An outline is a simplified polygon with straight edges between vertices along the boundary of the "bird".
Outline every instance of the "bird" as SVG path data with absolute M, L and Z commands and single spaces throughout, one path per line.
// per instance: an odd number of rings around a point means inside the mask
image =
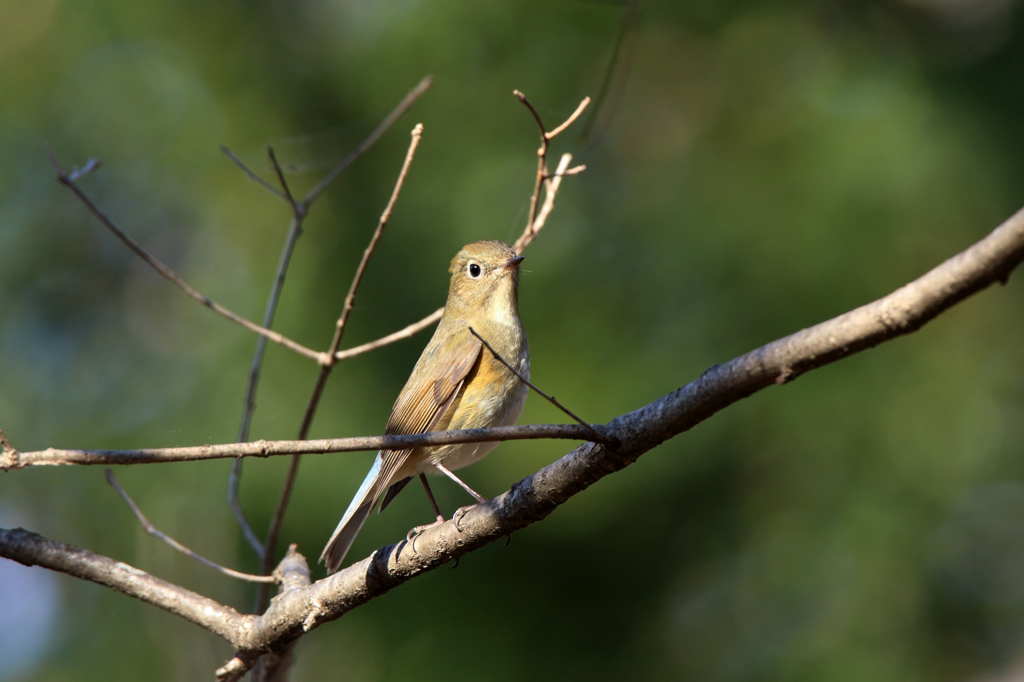
M 505 242 L 489 240 L 466 244 L 451 261 L 449 291 L 441 320 L 398 396 L 386 426 L 385 435 L 404 435 L 434 431 L 515 425 L 525 405 L 528 387 L 530 368 L 528 339 L 519 315 L 518 295 L 520 255 Z M 353 542 L 377 502 L 381 499 L 379 514 L 414 477 L 419 477 L 435 514 L 436 522 L 411 529 L 407 539 L 444 521 L 424 474 L 445 474 L 481 503 L 487 500 L 452 473 L 486 456 L 498 445 L 497 441 L 379 451 L 371 468 L 319 557 L 331 574 L 339 568 Z M 520 376 L 511 371 L 495 354 L 505 360 Z

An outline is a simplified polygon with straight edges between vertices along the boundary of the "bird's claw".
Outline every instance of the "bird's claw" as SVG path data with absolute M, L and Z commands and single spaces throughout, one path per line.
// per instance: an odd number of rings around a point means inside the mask
M 435 522 L 428 524 L 417 526 L 409 530 L 406 537 L 406 542 L 411 545 L 414 554 L 418 553 L 416 549 L 416 541 L 421 534 L 427 530 L 446 522 L 444 518 L 438 518 Z
M 459 533 L 463 533 L 463 529 L 460 524 L 462 517 L 464 517 L 468 510 L 472 509 L 475 505 L 471 505 L 467 506 L 458 508 L 453 516 L 452 520 L 456 529 Z

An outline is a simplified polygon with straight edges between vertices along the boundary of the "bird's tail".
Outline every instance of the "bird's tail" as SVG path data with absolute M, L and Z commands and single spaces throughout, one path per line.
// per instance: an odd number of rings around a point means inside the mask
M 339 568 L 355 538 L 366 520 L 378 496 L 379 491 L 378 478 L 383 461 L 379 452 L 373 466 L 370 470 L 324 549 L 319 560 L 326 563 L 329 572 L 334 572 Z

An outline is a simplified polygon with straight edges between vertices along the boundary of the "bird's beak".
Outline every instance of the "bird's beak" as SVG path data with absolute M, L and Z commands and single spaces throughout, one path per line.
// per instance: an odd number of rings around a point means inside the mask
M 501 268 L 503 270 L 510 270 L 518 267 L 525 257 L 520 255 L 512 258 L 502 265 Z

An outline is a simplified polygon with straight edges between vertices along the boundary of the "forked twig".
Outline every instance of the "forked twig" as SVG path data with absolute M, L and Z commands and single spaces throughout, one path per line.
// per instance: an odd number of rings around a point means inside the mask
M 542 176 L 545 192 L 545 201 L 536 215 L 513 246 L 514 250 L 520 254 L 536 237 L 545 224 L 548 217 L 553 209 L 555 199 L 563 177 L 582 173 L 587 167 L 583 165 L 569 168 L 572 158 L 571 154 L 563 154 L 555 172 L 550 174 L 544 172 Z M 410 337 L 439 321 L 443 313 L 442 307 L 419 321 L 391 334 L 361 345 L 335 353 L 335 360 L 348 359 Z M 589 100 L 583 102 L 569 119 L 552 132 L 551 138 L 577 119 Z M 528 102 L 525 102 L 540 123 L 539 116 Z
M 418 123 L 411 133 L 410 144 L 392 193 L 359 263 L 345 300 L 328 353 L 331 361 L 322 366 L 304 415 L 297 440 L 306 439 L 325 387 L 336 360 L 335 356 L 339 347 L 351 312 L 354 306 L 354 301 L 369 261 L 383 232 L 390 220 L 392 212 L 422 137 L 423 125 Z M 262 565 L 264 573 L 268 572 L 273 564 L 275 549 L 283 519 L 287 509 L 302 455 L 293 455 L 278 502 L 268 532 L 264 548 Z M 263 610 L 266 594 L 265 588 L 258 591 L 257 602 L 257 613 Z
M 572 158 L 571 154 L 565 153 L 561 158 L 555 172 L 545 186 L 545 200 L 533 223 L 525 228 L 523 233 L 512 247 L 520 255 L 525 249 L 536 237 L 544 226 L 554 206 L 554 202 L 563 178 L 567 175 Z M 585 166 L 579 166 L 575 168 L 585 168 Z
M 146 533 L 161 540 L 179 552 L 227 576 L 251 582 L 262 583 L 272 583 L 277 582 L 277 578 L 271 575 L 255 575 L 243 573 L 220 565 L 196 553 L 154 527 L 152 523 L 146 518 L 139 507 L 123 488 L 119 484 L 110 468 L 106 468 L 105 472 L 107 481 L 118 493 L 131 510 Z
M 526 229 L 530 234 L 535 235 L 537 230 L 535 226 L 538 213 L 541 188 L 545 181 L 550 182 L 547 167 L 547 155 L 551 140 L 571 125 L 582 113 L 590 103 L 590 97 L 585 97 L 577 108 L 566 121 L 549 132 L 546 128 L 537 110 L 522 92 L 515 90 L 512 94 L 526 106 L 533 116 L 540 130 L 541 145 L 538 151 L 538 168 L 533 192 L 531 198 L 528 220 Z
M 58 180 L 75 194 L 95 217 L 128 247 L 158 272 L 162 276 L 176 285 L 190 297 L 222 316 L 254 332 L 319 363 L 331 362 L 330 356 L 305 347 L 278 333 L 249 321 L 210 299 L 193 288 L 165 264 L 151 254 L 119 228 L 106 214 L 102 212 L 76 184 L 75 179 L 82 176 L 86 168 L 98 166 L 98 162 L 90 161 L 82 170 L 66 173 L 62 168 L 52 150 L 47 146 L 46 151 L 57 173 Z
M 223 154 L 230 160 L 251 180 L 279 198 L 286 199 L 283 192 L 265 180 L 250 168 L 233 153 L 231 149 L 224 145 L 221 145 L 220 149 Z
M 499 354 L 493 348 L 478 332 L 471 327 L 468 327 L 469 331 L 483 344 L 492 355 L 496 359 L 514 374 L 526 385 L 551 403 L 567 415 L 589 430 L 595 437 L 593 441 L 608 444 L 612 442 L 609 438 L 598 431 L 590 424 L 583 420 L 563 405 L 552 396 L 547 394 L 528 380 Z
M 303 222 L 313 203 L 322 191 L 391 127 L 432 85 L 432 77 L 426 77 L 420 81 L 367 137 L 356 148 L 340 161 L 318 185 L 319 191 L 310 192 L 302 203 L 302 211 L 298 210 L 294 199 L 271 185 L 246 166 L 225 146 L 221 150 L 254 181 L 289 203 L 293 214 L 281 253 L 273 284 L 266 303 L 262 325 L 268 328 L 272 326 L 288 268 L 298 240 L 302 233 Z M 256 396 L 262 364 L 266 349 L 266 339 L 259 337 L 251 364 L 242 420 L 237 441 L 243 442 L 248 440 L 256 401 Z M 233 465 L 229 478 L 228 501 L 247 540 L 262 562 L 264 551 L 263 544 L 252 529 L 238 498 L 238 493 L 242 469 L 242 460 L 238 459 Z M 287 185 L 275 158 L 271 158 L 283 186 Z

